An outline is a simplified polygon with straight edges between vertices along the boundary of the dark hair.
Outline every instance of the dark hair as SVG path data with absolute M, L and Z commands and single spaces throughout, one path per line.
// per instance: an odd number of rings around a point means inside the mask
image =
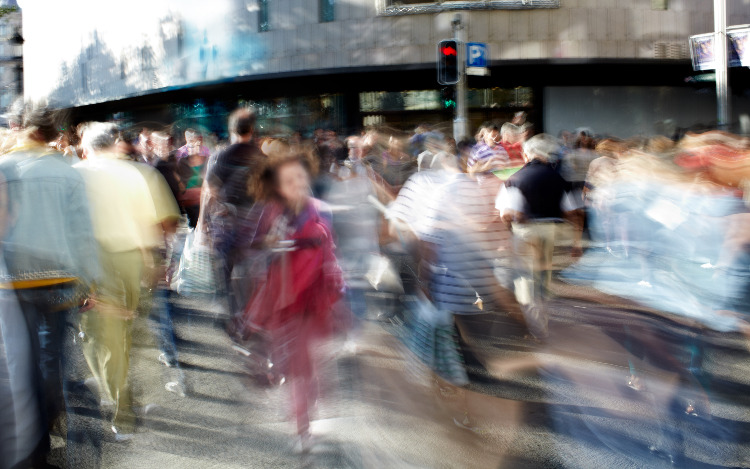
M 287 156 L 265 159 L 265 166 L 261 172 L 254 189 L 256 200 L 266 200 L 277 197 L 276 189 L 278 184 L 278 178 L 281 168 L 293 164 L 298 164 L 303 167 L 310 177 L 312 177 L 313 169 L 309 156 L 303 153 L 294 153 Z
M 457 145 L 457 149 L 459 153 L 472 149 L 474 144 L 472 140 L 468 138 L 464 138 L 458 142 Z
M 256 125 L 256 116 L 254 111 L 249 108 L 239 108 L 231 113 L 229 117 L 229 132 L 242 136 L 243 136 L 253 133 Z

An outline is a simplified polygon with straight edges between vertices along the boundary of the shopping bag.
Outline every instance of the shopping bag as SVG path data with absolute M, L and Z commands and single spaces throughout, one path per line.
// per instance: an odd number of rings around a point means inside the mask
M 404 289 L 399 274 L 391 262 L 387 257 L 380 255 L 372 255 L 369 264 L 368 271 L 365 275 L 366 279 L 372 287 L 377 291 L 398 294 L 404 294 Z
M 186 236 L 184 248 L 181 256 L 178 268 L 172 279 L 171 286 L 172 290 L 183 296 L 198 296 L 213 295 L 217 288 L 216 274 L 211 247 L 201 241 L 202 237 L 196 235 L 195 230 L 190 230 Z
M 419 361 L 438 375 L 454 385 L 461 386 L 468 383 L 468 376 L 464 366 L 457 339 L 457 335 L 452 315 L 449 311 L 437 308 L 430 300 L 420 293 L 408 304 L 410 315 L 409 321 L 410 325 L 406 342 L 408 347 Z

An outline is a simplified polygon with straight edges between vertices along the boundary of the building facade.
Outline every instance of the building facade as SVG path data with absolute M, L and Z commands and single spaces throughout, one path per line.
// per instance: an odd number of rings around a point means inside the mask
M 453 36 L 451 23 L 459 13 L 469 42 L 488 43 L 490 77 L 468 77 L 470 120 L 473 125 L 487 119 L 503 119 L 523 109 L 541 129 L 550 132 L 586 125 L 599 132 L 626 136 L 639 133 L 669 133 L 677 128 L 712 125 L 716 118 L 713 84 L 696 79 L 690 64 L 688 37 L 713 30 L 712 2 L 705 0 L 473 0 L 454 1 L 374 0 L 137 0 L 126 2 L 81 1 L 81 8 L 72 9 L 60 2 L 22 2 L 27 40 L 24 52 L 26 97 L 34 99 L 48 97 L 61 105 L 96 114 L 124 111 L 164 119 L 225 111 L 240 102 L 256 103 L 269 128 L 329 126 L 350 129 L 376 123 L 408 128 L 419 122 L 449 122 L 453 115 L 445 89 L 436 83 L 436 42 Z M 733 69 L 730 74 L 735 124 L 750 112 L 748 69 Z M 728 24 L 750 23 L 750 4 L 745 0 L 727 0 Z
M 0 114 L 6 114 L 13 103 L 19 98 L 23 96 L 23 60 L 22 56 L 23 44 L 23 37 L 21 13 L 16 2 L 7 0 L 0 3 Z

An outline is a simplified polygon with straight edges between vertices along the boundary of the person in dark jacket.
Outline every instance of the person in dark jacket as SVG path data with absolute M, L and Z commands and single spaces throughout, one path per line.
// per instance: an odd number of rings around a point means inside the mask
M 523 146 L 525 166 L 506 181 L 498 196 L 496 207 L 500 212 L 502 219 L 512 227 L 517 272 L 514 281 L 516 297 L 521 306 L 530 332 L 537 339 L 547 338 L 548 332 L 548 315 L 543 300 L 551 281 L 553 252 L 559 224 L 581 205 L 572 194 L 572 187 L 551 166 L 560 151 L 557 141 L 549 135 L 541 134 L 526 141 Z
M 231 281 L 233 268 L 239 257 L 238 234 L 240 226 L 246 218 L 254 202 L 251 187 L 265 158 L 254 140 L 256 116 L 252 109 L 240 108 L 231 113 L 229 119 L 229 129 L 232 143 L 209 160 L 206 176 L 206 182 L 209 193 L 201 210 L 205 210 L 206 224 L 215 252 L 222 267 L 228 299 L 230 314 L 235 314 L 239 310 L 234 289 Z

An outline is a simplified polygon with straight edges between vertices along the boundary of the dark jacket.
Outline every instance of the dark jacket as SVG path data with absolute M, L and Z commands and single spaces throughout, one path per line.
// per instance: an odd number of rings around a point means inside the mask
M 563 218 L 563 212 L 561 207 L 563 199 L 566 193 L 571 191 L 571 186 L 547 163 L 533 159 L 506 181 L 506 187 L 519 189 L 526 201 L 526 217 L 531 220 L 545 218 Z

